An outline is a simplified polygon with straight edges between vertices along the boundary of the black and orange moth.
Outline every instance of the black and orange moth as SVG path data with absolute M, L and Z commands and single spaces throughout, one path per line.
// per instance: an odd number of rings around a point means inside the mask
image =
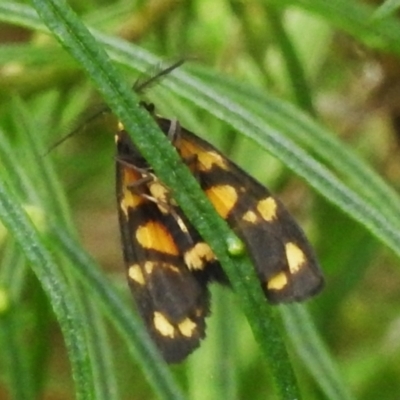
M 168 187 L 160 181 L 149 164 L 142 156 L 121 125 L 116 135 L 116 186 L 120 228 L 128 281 L 139 311 L 151 336 L 167 362 L 180 362 L 197 347 L 205 336 L 205 319 L 209 312 L 210 297 L 208 287 L 209 282 L 230 283 L 210 247 L 191 224 L 173 198 Z M 192 173 L 220 216 L 225 219 L 232 229 L 245 244 L 254 264 L 260 283 L 267 299 L 272 303 L 284 303 L 304 300 L 320 291 L 323 285 L 323 277 L 310 244 L 301 229 L 279 200 L 270 194 L 268 190 L 210 144 L 182 127 L 177 122 L 157 116 L 152 105 L 142 103 L 171 142 Z

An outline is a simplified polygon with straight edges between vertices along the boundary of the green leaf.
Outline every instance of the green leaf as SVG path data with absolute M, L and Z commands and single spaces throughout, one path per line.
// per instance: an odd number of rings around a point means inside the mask
M 49 298 L 62 329 L 71 362 L 73 376 L 76 384 L 76 394 L 78 399 L 94 399 L 94 383 L 89 358 L 89 350 L 85 335 L 84 318 L 75 299 L 71 295 L 64 277 L 58 266 L 51 257 L 43 239 L 34 227 L 26 214 L 21 208 L 15 195 L 5 186 L 4 182 L 0 182 L 0 219 L 15 239 L 26 257 L 31 264 L 32 268 Z

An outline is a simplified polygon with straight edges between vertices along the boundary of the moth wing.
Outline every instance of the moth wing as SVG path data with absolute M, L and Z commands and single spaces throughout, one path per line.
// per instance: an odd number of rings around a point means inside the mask
M 124 147 L 132 145 L 120 134 L 117 143 L 118 153 L 117 168 L 117 197 L 122 243 L 128 281 L 138 309 L 151 335 L 167 362 L 180 362 L 199 345 L 200 340 L 205 336 L 205 318 L 209 311 L 209 295 L 205 281 L 200 279 L 188 269 L 179 246 L 178 241 L 171 228 L 171 215 L 161 212 L 159 206 L 144 196 L 150 194 L 146 184 L 138 184 L 144 177 L 143 172 L 129 163 L 138 161 L 129 158 L 134 155 L 133 150 L 123 152 Z
M 264 291 L 268 299 L 273 303 L 299 301 L 307 298 L 317 293 L 323 287 L 323 277 L 312 249 L 302 230 L 280 201 L 272 196 L 268 190 L 239 167 L 221 154 L 216 148 L 185 129 L 181 128 L 180 135 L 176 138 L 175 145 L 184 160 L 194 160 L 188 164 L 192 171 L 198 178 L 201 186 L 221 217 L 225 219 L 238 236 L 243 240 L 254 263 Z

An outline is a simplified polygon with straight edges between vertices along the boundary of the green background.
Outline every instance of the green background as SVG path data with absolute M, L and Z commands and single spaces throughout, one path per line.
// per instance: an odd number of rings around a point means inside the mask
M 0 227 L 0 399 L 223 399 L 399 399 L 400 393 L 399 336 L 400 280 L 398 256 L 400 252 L 399 145 L 400 24 L 396 14 L 396 0 L 377 4 L 358 1 L 269 1 L 177 0 L 68 2 L 37 0 L 30 2 L 0 2 L 0 218 L 5 225 Z M 181 365 L 167 367 L 154 351 L 136 316 L 125 279 L 117 220 L 114 179 L 116 116 L 98 112 L 106 102 L 136 135 L 159 175 L 178 193 L 178 201 L 214 248 L 231 278 L 235 292 L 214 286 L 212 311 L 203 345 Z M 131 84 L 182 58 L 187 60 L 183 67 L 147 90 L 143 98 L 156 104 L 157 110 L 214 144 L 280 198 L 306 232 L 315 249 L 326 278 L 325 290 L 305 305 L 270 307 L 261 299 L 251 273 L 240 273 L 249 261 L 232 258 L 225 249 L 229 233 L 184 179 L 185 170 L 173 170 L 174 160 L 143 113 L 130 107 Z M 72 131 L 72 137 L 56 147 L 52 145 Z M 93 30 L 97 43 L 92 40 L 82 23 Z M 155 147 L 163 156 L 150 158 Z M 105 49 L 112 61 L 103 59 Z

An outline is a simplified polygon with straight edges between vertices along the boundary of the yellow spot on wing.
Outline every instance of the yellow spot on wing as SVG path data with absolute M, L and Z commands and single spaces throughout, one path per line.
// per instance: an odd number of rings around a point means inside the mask
M 143 202 L 144 198 L 139 195 L 132 193 L 128 186 L 132 186 L 141 176 L 135 171 L 126 167 L 123 171 L 122 181 L 123 189 L 123 194 L 120 206 L 126 217 L 128 214 L 128 207 L 133 209 Z
M 129 278 L 138 283 L 141 285 L 143 285 L 145 284 L 145 280 L 143 274 L 141 270 L 140 265 L 136 264 L 134 264 L 130 266 L 128 270 L 128 274 Z
M 229 213 L 234 207 L 237 201 L 238 195 L 234 187 L 227 185 L 217 185 L 219 186 L 214 186 L 206 190 L 206 194 L 209 199 L 218 213 L 222 218 L 226 218 Z
M 285 273 L 284 272 L 280 272 L 271 278 L 267 283 L 267 288 L 270 290 L 280 290 L 284 288 L 287 285 L 288 281 Z
M 197 154 L 199 166 L 200 171 L 201 170 L 209 170 L 214 166 L 212 165 L 216 165 L 222 168 L 222 169 L 226 169 L 226 164 L 222 156 L 214 152 L 200 152 Z
M 150 261 L 146 261 L 148 262 L 145 262 L 144 268 L 146 272 L 146 274 L 150 275 L 152 273 L 155 263 Z
M 187 318 L 177 326 L 182 335 L 187 337 L 191 337 L 193 334 L 196 328 L 196 325 L 191 319 Z
M 276 217 L 277 204 L 275 200 L 271 197 L 258 201 L 257 208 L 258 211 L 261 215 L 264 220 L 269 222 L 273 221 Z
M 175 336 L 175 331 L 174 327 L 161 312 L 154 312 L 153 317 L 153 323 L 156 330 L 163 336 L 164 336 L 172 338 Z
M 149 189 L 150 192 L 153 197 L 161 203 L 159 204 L 157 203 L 159 210 L 164 213 L 168 213 L 168 208 L 164 206 L 166 205 L 164 204 L 169 204 L 169 192 L 167 188 L 162 184 L 158 181 L 154 181 L 148 185 Z
M 170 271 L 171 271 L 175 273 L 180 273 L 180 269 L 172 264 L 166 263 L 162 263 L 162 268 L 167 269 Z
M 173 255 L 178 255 L 179 253 L 175 243 L 171 235 L 165 226 L 161 224 L 156 221 L 150 221 L 145 224 L 141 225 L 137 228 L 136 235 L 135 235 L 138 242 L 141 246 L 145 248 L 154 250 Z
M 204 309 L 200 308 L 199 308 L 195 310 L 195 315 L 196 317 L 200 317 L 204 315 L 205 311 L 204 313 Z
M 149 189 L 152 195 L 157 199 L 166 202 L 168 191 L 166 187 L 164 185 L 157 181 L 155 181 L 149 184 Z
M 257 215 L 252 211 L 250 210 L 246 212 L 242 217 L 243 220 L 248 222 L 253 223 L 257 222 Z
M 181 156 L 185 159 L 189 159 L 195 155 L 197 160 L 198 165 L 197 166 L 199 170 L 203 171 L 207 171 L 211 169 L 215 165 L 223 169 L 228 169 L 227 163 L 223 157 L 219 154 L 213 151 L 206 151 L 202 149 L 198 146 L 184 139 L 183 144 L 180 148 L 180 152 Z
M 145 272 L 148 276 L 152 274 L 154 269 L 155 269 L 156 267 L 157 271 L 164 270 L 164 272 L 167 270 L 174 273 L 180 273 L 180 269 L 174 265 L 169 263 L 161 262 L 146 261 L 143 268 Z
M 295 244 L 291 242 L 288 242 L 285 246 L 286 252 L 286 256 L 287 258 L 290 271 L 293 274 L 299 271 L 306 260 L 306 257 L 303 251 Z
M 215 256 L 208 244 L 203 242 L 199 242 L 191 249 L 184 254 L 184 258 L 185 262 L 189 269 L 195 269 L 200 270 L 204 268 L 205 262 L 211 261 L 215 260 Z

